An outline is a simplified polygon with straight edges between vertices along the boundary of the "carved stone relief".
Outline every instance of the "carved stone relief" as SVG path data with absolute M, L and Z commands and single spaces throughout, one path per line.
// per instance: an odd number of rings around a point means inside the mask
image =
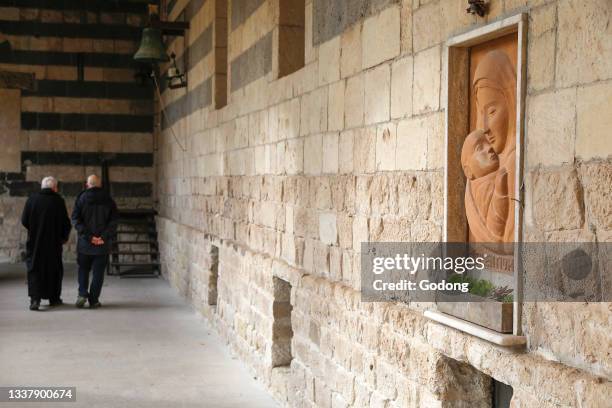
M 472 95 L 472 130 L 463 143 L 461 154 L 461 165 L 466 178 L 465 199 L 465 208 L 469 229 L 469 242 L 505 243 L 514 241 L 514 192 L 516 157 L 516 131 L 515 127 L 516 113 L 516 73 L 514 65 L 506 53 L 499 48 L 485 52 L 473 69 L 470 82 Z

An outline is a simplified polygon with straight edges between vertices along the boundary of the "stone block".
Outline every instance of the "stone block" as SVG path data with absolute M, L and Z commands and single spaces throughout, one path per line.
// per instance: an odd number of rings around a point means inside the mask
M 474 25 L 482 21 L 480 17 L 466 13 L 466 7 L 462 2 L 458 2 L 454 0 L 440 0 L 440 4 L 439 8 L 440 12 L 440 35 L 442 40 L 460 32 L 465 31 L 469 27 Z M 488 2 L 489 11 L 487 17 L 493 16 L 491 12 L 495 13 L 496 0 L 493 0 Z
M 351 249 L 353 242 L 352 236 L 353 232 L 353 217 L 340 213 L 337 218 L 338 239 L 339 247 L 346 249 Z
M 362 23 L 357 23 L 350 27 L 341 34 L 341 58 L 340 63 L 341 77 L 344 78 L 351 76 L 361 71 L 362 63 L 362 43 L 361 41 Z
M 19 8 L 15 7 L 0 7 L 0 15 L 2 15 L 4 20 L 7 21 L 19 21 L 20 17 L 20 12 Z
M 340 36 L 337 36 L 321 44 L 319 47 L 318 56 L 319 54 L 318 62 L 319 66 L 318 71 L 319 76 L 318 81 L 319 85 L 324 85 L 336 81 L 340 78 L 340 57 L 341 43 Z
M 368 18 L 363 22 L 362 39 L 362 68 L 368 68 L 376 65 L 386 60 L 392 59 L 399 55 L 400 51 L 400 9 L 396 6 L 390 6 L 377 15 Z
M 437 2 L 420 7 L 413 11 L 413 50 L 415 53 L 440 43 L 441 41 L 441 32 L 443 28 L 441 22 L 440 4 Z
M 612 196 L 610 188 L 612 184 L 612 164 L 606 163 L 594 162 L 580 166 L 579 172 L 585 195 L 585 202 L 588 221 L 596 226 L 598 230 L 603 230 L 612 231 Z
M 554 31 L 556 26 L 556 13 L 557 9 L 556 4 L 551 4 L 533 9 L 529 14 L 529 34 L 530 38 L 537 38 L 550 31 Z
M 549 166 L 574 162 L 575 117 L 576 89 L 571 88 L 563 90 L 534 96 L 528 101 L 526 117 L 527 123 L 526 143 L 527 157 L 527 167 L 534 167 L 538 165 Z
M 323 148 L 323 155 L 322 172 L 326 174 L 334 174 L 338 173 L 339 165 L 339 133 L 327 133 L 322 136 L 323 145 L 322 150 Z
M 583 193 L 576 171 L 572 168 L 555 171 L 543 172 L 535 172 L 530 175 L 531 184 L 526 187 L 532 189 L 532 211 L 536 225 L 543 231 L 568 230 L 581 228 L 584 222 Z
M 321 133 L 316 135 L 306 137 L 304 141 L 304 171 L 306 174 L 317 175 L 321 174 L 322 170 L 323 160 L 323 152 L 322 150 L 323 146 Z
M 376 167 L 376 128 L 374 127 L 355 130 L 353 134 L 354 137 L 353 142 L 353 169 L 356 174 L 375 172 Z
M 300 118 L 300 100 L 296 98 L 278 105 L 278 117 L 279 121 L 278 126 L 278 136 L 280 140 L 294 138 L 299 136 Z
M 530 91 L 536 91 L 548 88 L 552 86 L 554 82 L 554 73 L 555 67 L 554 63 L 555 47 L 555 31 L 549 31 L 531 40 L 529 46 L 527 72 L 528 87 Z
M 327 119 L 328 87 L 322 87 L 301 97 L 300 126 L 300 135 L 306 135 L 327 130 Z
M 443 168 L 445 164 L 445 127 L 445 112 L 437 112 L 424 118 L 423 118 L 427 135 L 427 169 L 434 170 Z
M 122 135 L 122 148 L 124 152 L 151 152 L 153 149 L 153 137 L 151 134 L 143 133 L 126 133 Z
M 363 125 L 364 117 L 364 75 L 358 75 L 348 79 L 346 84 L 345 99 L 345 124 L 346 128 L 350 128 Z
M 283 167 L 286 174 L 298 174 L 302 172 L 304 168 L 304 140 L 300 139 L 290 139 L 285 142 L 284 147 L 284 162 Z
M 405 120 L 399 122 L 397 128 L 396 168 L 399 170 L 424 170 L 427 166 L 427 148 L 429 136 L 427 126 L 428 118 L 414 118 Z
M 404 116 L 408 116 L 412 114 L 412 99 L 413 77 L 413 58 L 409 56 L 393 62 L 391 69 L 391 118 L 399 118 Z
M 339 138 L 339 171 L 341 174 L 350 173 L 353 171 L 354 137 L 354 133 L 359 131 L 357 130 L 349 130 L 340 133 Z
M 440 86 L 440 48 L 436 46 L 420 52 L 414 56 L 413 110 L 415 114 L 420 113 L 437 110 L 439 106 Z
M 330 245 L 336 245 L 338 240 L 338 235 L 336 221 L 337 217 L 335 213 L 321 213 L 319 216 L 319 237 L 321 241 L 325 244 Z
M 20 138 L 21 124 L 21 117 L 20 113 L 21 101 L 20 90 L 16 89 L 0 89 L 0 129 L 3 129 L 0 133 L 0 143 L 3 147 L 0 150 L 0 171 L 7 172 L 21 172 L 21 142 Z
M 53 98 L 43 97 L 22 97 L 21 100 L 21 112 L 53 112 Z
M 63 52 L 93 52 L 93 44 L 92 39 L 84 38 L 69 38 L 65 37 L 62 39 L 63 43 Z
M 393 122 L 377 126 L 376 155 L 376 167 L 378 171 L 392 171 L 396 169 L 396 133 L 397 127 Z
M 401 54 L 408 54 L 412 53 L 412 41 L 413 37 L 412 32 L 412 27 L 413 23 L 412 18 L 412 1 L 408 0 L 401 1 L 400 18 L 401 25 L 400 42 Z
M 364 91 L 365 101 L 365 125 L 388 121 L 390 116 L 390 66 L 385 64 L 366 72 L 364 81 L 365 81 Z
M 609 39 L 612 34 L 612 26 L 610 22 L 610 12 L 608 0 L 594 0 L 584 3 L 579 3 L 568 1 L 558 3 L 558 12 L 556 70 L 556 86 L 565 87 L 577 84 L 583 84 L 612 77 L 612 43 Z
M 352 231 L 353 241 L 353 250 L 357 253 L 361 253 L 361 242 L 367 242 L 369 237 L 368 220 L 366 217 L 361 216 L 353 217 L 353 227 Z
M 612 83 L 599 83 L 579 88 L 577 92 L 576 108 L 577 112 L 576 137 L 575 147 L 576 151 L 576 156 L 584 160 L 589 160 L 595 158 L 609 158 L 612 154 L 612 139 L 611 135 L 612 123 L 612 115 L 610 112 L 612 105 Z
M 335 82 L 329 86 L 328 95 L 328 131 L 339 131 L 344 129 L 344 119 L 345 97 L 345 80 Z

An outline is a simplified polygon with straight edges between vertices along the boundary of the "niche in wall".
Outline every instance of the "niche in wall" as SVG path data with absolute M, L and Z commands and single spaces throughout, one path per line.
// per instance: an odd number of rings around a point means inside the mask
M 216 245 L 212 245 L 209 255 L 210 259 L 210 266 L 208 280 L 208 305 L 216 305 L 218 296 L 218 280 L 219 258 L 219 249 Z
M 448 39 L 445 49 L 447 82 L 445 99 L 446 103 L 446 141 L 444 224 L 444 241 L 464 243 L 471 256 L 484 256 L 486 268 L 469 277 L 483 287 L 490 288 L 488 294 L 480 295 L 484 300 L 469 297 L 465 302 L 440 302 L 437 307 L 441 311 L 502 333 L 520 334 L 520 297 L 522 293 L 522 279 L 518 261 L 522 218 L 522 163 L 524 94 L 526 73 L 526 14 L 519 14 Z
M 277 277 L 273 277 L 274 300 L 273 305 L 272 347 L 271 351 L 272 361 L 272 367 L 276 367 L 289 366 L 293 357 L 291 344 L 293 336 L 291 317 L 292 308 L 291 301 L 291 283 Z
M 274 33 L 277 46 L 275 49 L 277 53 L 273 59 L 273 70 L 275 78 L 279 78 L 290 74 L 302 68 L 305 63 L 305 0 L 277 0 L 279 12 L 278 15 L 279 21 Z

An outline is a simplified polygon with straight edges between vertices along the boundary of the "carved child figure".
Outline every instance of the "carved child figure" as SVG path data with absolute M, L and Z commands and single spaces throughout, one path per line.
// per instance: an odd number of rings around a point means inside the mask
M 475 130 L 467 136 L 462 147 L 461 160 L 464 173 L 467 179 L 465 195 L 466 210 L 469 226 L 474 235 L 489 242 L 502 242 L 509 208 L 507 173 L 504 168 L 500 168 L 500 160 L 492 145 L 488 141 L 483 130 Z

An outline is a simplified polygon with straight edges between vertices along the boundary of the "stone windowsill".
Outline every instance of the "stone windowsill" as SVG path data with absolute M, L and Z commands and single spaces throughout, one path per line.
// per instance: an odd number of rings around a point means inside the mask
M 452 316 L 436 311 L 425 311 L 424 316 L 434 321 L 482 339 L 498 345 L 508 347 L 520 347 L 526 345 L 526 337 L 500 333 Z

